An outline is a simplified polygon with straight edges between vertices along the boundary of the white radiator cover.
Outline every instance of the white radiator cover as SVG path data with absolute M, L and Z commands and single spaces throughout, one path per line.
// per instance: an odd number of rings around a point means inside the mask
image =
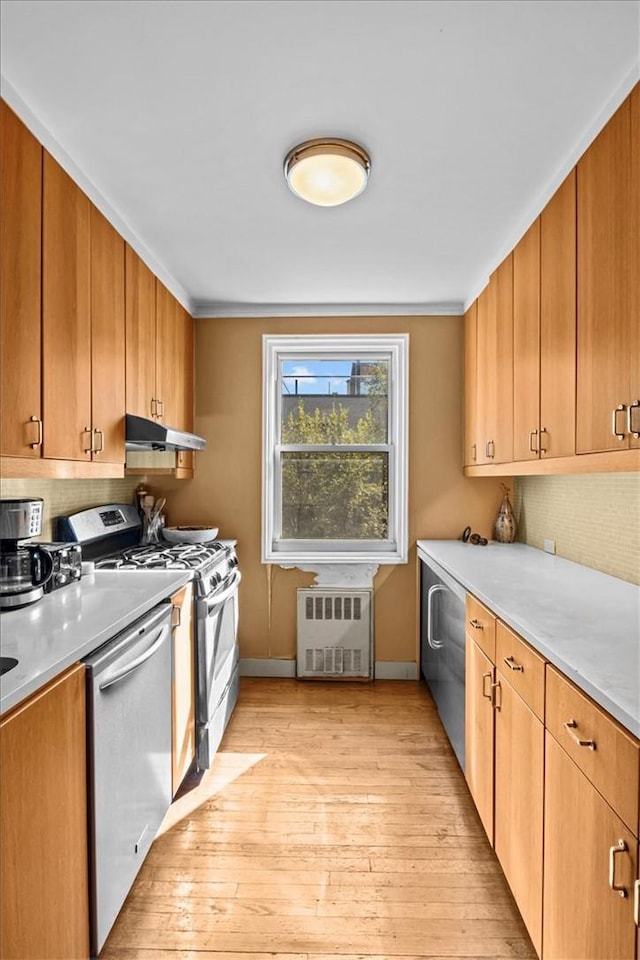
M 297 676 L 305 678 L 342 678 L 346 679 L 371 678 L 373 671 L 373 619 L 372 615 L 373 591 L 365 589 L 322 589 L 317 587 L 297 590 Z

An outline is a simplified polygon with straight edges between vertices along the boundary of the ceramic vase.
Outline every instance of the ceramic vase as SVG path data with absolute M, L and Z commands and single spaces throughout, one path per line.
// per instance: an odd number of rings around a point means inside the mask
M 510 489 L 503 485 L 504 495 L 494 526 L 494 532 L 496 541 L 504 543 L 511 543 L 515 541 L 517 530 L 517 523 L 513 508 L 508 495 Z

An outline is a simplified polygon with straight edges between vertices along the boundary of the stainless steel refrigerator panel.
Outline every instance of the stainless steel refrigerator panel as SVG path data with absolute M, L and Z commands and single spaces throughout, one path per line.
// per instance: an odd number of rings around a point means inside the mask
M 440 718 L 462 770 L 465 768 L 465 615 L 464 592 L 460 586 L 445 578 L 421 560 L 421 671 L 436 704 Z

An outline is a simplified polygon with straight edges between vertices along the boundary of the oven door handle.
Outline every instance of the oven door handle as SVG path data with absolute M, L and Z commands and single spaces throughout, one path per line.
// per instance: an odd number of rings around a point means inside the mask
M 142 654 L 130 662 L 99 685 L 99 690 L 102 692 L 120 681 L 143 665 L 147 661 L 159 650 L 171 632 L 169 626 L 165 625 L 161 630 L 157 640 Z
M 210 601 L 206 601 L 207 605 L 207 615 L 210 615 L 213 610 L 218 606 L 224 603 L 236 590 L 241 581 L 242 577 L 241 572 L 236 569 L 231 582 L 220 594 L 216 596 Z

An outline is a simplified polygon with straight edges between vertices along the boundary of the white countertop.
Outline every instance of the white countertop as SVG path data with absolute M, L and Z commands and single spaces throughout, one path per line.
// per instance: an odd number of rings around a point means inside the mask
M 168 598 L 190 580 L 189 570 L 120 571 L 99 571 L 82 579 L 76 584 L 66 586 L 19 610 L 0 612 L 0 655 L 18 658 L 19 664 L 0 678 L 0 714 L 15 706 L 65 669 L 99 647 L 164 599 Z
M 491 543 L 485 547 L 457 541 L 426 541 L 418 541 L 418 556 L 425 561 L 433 560 L 466 589 L 486 605 L 587 694 L 636 736 L 640 738 L 640 587 L 522 544 Z

